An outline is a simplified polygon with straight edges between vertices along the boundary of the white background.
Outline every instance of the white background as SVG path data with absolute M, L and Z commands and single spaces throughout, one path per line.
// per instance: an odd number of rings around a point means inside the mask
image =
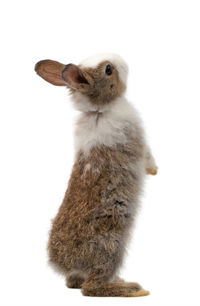
M 200 125 L 200 1 L 157 0 L 119 1 L 115 0 L 53 1 L 16 1 L 1 1 L 0 16 L 1 41 L 0 72 L 0 134 L 0 258 L 0 305 L 101 305 L 105 302 L 119 305 L 200 305 L 200 238 L 200 190 L 199 181 L 200 165 L 199 161 L 200 153 L 199 135 Z M 121 274 L 126 280 L 140 282 L 145 289 L 152 291 L 150 296 L 141 298 L 93 298 L 83 297 L 80 291 L 67 289 L 64 280 L 48 267 L 46 249 L 50 221 L 55 215 L 64 195 L 73 163 L 73 123 L 76 113 L 71 106 L 67 90 L 62 87 L 55 87 L 45 82 L 34 73 L 34 64 L 39 60 L 48 58 L 58 60 L 66 64 L 72 62 L 77 64 L 80 60 L 97 52 L 117 52 L 128 62 L 130 68 L 128 97 L 137 107 L 144 121 L 149 140 L 159 168 L 158 177 L 148 177 L 142 206 L 124 267 Z

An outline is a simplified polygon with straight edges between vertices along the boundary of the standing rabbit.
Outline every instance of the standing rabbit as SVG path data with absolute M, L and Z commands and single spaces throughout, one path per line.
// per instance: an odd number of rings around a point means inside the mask
M 128 297 L 149 295 L 149 291 L 145 291 L 138 283 L 125 282 L 116 275 L 122 263 L 131 228 L 138 210 L 139 200 L 142 189 L 145 173 L 156 174 L 157 170 L 154 160 L 146 143 L 142 126 L 136 110 L 129 104 L 124 95 L 125 94 L 128 69 L 126 64 L 118 55 L 108 54 L 102 54 L 86 59 L 79 66 L 72 64 L 64 65 L 58 62 L 50 60 L 44 60 L 37 63 L 35 67 L 36 72 L 45 80 L 57 86 L 65 86 L 69 88 L 74 105 L 81 113 L 77 122 L 75 134 L 76 157 L 68 187 L 62 204 L 53 222 L 48 245 L 50 261 L 59 271 L 66 276 L 66 283 L 69 288 L 82 288 L 83 295 L 90 296 L 121 296 Z

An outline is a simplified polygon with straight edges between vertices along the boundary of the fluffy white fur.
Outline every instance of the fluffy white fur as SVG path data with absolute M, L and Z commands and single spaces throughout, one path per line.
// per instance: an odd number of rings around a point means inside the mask
M 127 101 L 125 97 L 121 97 L 112 102 L 109 106 L 103 108 L 99 111 L 92 110 L 94 111 L 83 112 L 80 114 L 76 124 L 75 135 L 75 149 L 77 154 L 81 150 L 87 158 L 90 149 L 96 146 L 103 145 L 110 147 L 116 144 L 126 144 L 127 140 L 125 132 L 126 127 L 135 130 L 140 130 L 140 134 L 144 141 L 144 144 L 146 144 L 145 135 L 142 124 L 141 120 L 135 108 Z M 150 168 L 152 169 L 156 168 L 156 164 L 153 156 L 152 156 L 150 148 L 146 145 L 144 160 L 145 162 L 144 169 Z M 91 165 L 87 164 L 85 171 L 88 171 L 90 169 Z
M 98 54 L 91 57 L 87 58 L 80 63 L 80 66 L 85 67 L 92 68 L 96 68 L 101 62 L 108 61 L 112 63 L 117 69 L 119 73 L 119 76 L 122 82 L 123 82 L 126 84 L 128 73 L 128 67 L 126 63 L 120 56 L 116 54 L 106 53 L 101 53 L 103 54 Z
M 103 108 L 98 111 L 93 109 L 87 112 L 83 112 L 80 116 L 77 123 L 75 133 L 75 146 L 77 153 L 80 149 L 87 155 L 92 147 L 97 146 L 102 144 L 106 146 L 112 146 L 118 143 L 125 144 L 127 140 L 124 131 L 125 128 L 131 127 L 132 129 L 136 129 L 141 128 L 141 124 L 140 120 L 136 111 L 128 102 L 125 97 L 120 97 L 114 101 L 109 105 Z

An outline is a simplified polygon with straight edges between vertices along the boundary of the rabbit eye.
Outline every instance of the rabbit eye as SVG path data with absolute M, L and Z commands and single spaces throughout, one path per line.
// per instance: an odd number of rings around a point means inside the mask
M 105 72 L 107 75 L 111 75 L 112 73 L 112 67 L 109 65 L 107 65 L 105 71 Z

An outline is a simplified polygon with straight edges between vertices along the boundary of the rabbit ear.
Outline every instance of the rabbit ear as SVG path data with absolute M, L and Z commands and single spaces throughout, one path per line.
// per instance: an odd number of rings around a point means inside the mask
M 89 76 L 87 72 L 83 71 L 80 67 L 73 64 L 69 64 L 67 65 L 66 65 L 62 72 L 62 77 L 63 79 L 69 87 L 76 90 L 85 91 L 88 89 L 91 82 L 92 81 L 90 76 Z
M 67 85 L 61 75 L 63 70 L 65 67 L 66 66 L 56 61 L 50 60 L 41 60 L 43 61 L 39 61 L 35 66 L 35 72 L 45 80 L 50 83 L 57 86 L 65 86 Z

